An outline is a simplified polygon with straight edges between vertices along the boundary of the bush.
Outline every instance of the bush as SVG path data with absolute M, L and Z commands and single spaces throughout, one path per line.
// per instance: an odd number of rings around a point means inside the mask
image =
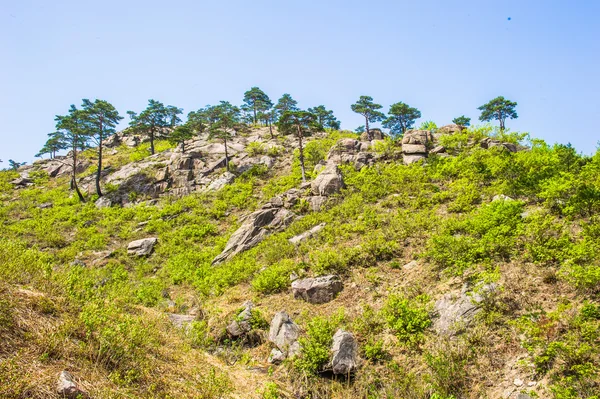
M 410 346 L 420 343 L 424 337 L 423 332 L 432 324 L 426 306 L 429 297 L 422 295 L 411 300 L 399 295 L 391 295 L 388 299 L 383 309 L 383 313 L 389 327 L 402 343 Z
M 251 156 L 255 156 L 262 155 L 266 154 L 267 150 L 266 146 L 263 143 L 259 142 L 251 142 L 246 146 L 246 150 L 249 155 Z
M 308 322 L 306 328 L 306 336 L 300 338 L 299 342 L 302 348 L 302 353 L 294 362 L 295 368 L 306 374 L 318 374 L 330 359 L 330 350 L 334 333 L 343 319 L 343 315 L 339 314 L 336 317 L 330 318 L 315 317 Z
M 252 284 L 253 289 L 263 294 L 273 294 L 284 290 L 288 288 L 290 284 L 290 274 L 298 268 L 292 260 L 283 260 L 268 267 L 263 271 L 261 272 L 253 279 Z
M 425 360 L 430 371 L 428 379 L 435 394 L 439 398 L 448 398 L 462 397 L 467 385 L 467 375 L 466 368 L 470 355 L 467 348 L 461 343 L 453 344 L 449 342 L 445 342 L 435 350 L 425 354 Z

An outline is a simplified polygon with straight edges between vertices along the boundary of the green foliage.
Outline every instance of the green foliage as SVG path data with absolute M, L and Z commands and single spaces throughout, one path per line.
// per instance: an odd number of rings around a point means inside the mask
M 438 128 L 436 123 L 432 121 L 428 120 L 421 123 L 420 127 L 419 125 L 419 130 L 425 130 L 434 131 Z
M 382 108 L 382 106 L 373 102 L 373 98 L 369 96 L 360 96 L 359 100 L 354 104 L 351 105 L 352 111 L 361 115 L 365 118 L 366 127 L 365 131 L 369 134 L 369 138 L 372 138 L 369 127 L 369 123 L 381 121 L 385 118 L 384 114 L 378 110 Z
M 477 108 L 482 111 L 479 120 L 484 121 L 498 120 L 500 123 L 500 130 L 505 130 L 505 122 L 507 118 L 514 119 L 519 118 L 515 110 L 517 103 L 506 99 L 502 96 L 498 97 Z
M 131 118 L 129 130 L 127 132 L 130 134 L 147 134 L 150 141 L 150 153 L 155 154 L 154 140 L 166 137 L 181 121 L 178 115 L 182 113 L 182 109 L 169 105 L 165 106 L 162 102 L 150 99 L 147 108 L 139 114 L 131 111 L 127 112 Z
M 470 124 L 471 118 L 470 118 L 463 115 L 453 119 L 452 122 L 453 123 L 464 129 L 465 128 L 470 126 Z
M 403 134 L 414 125 L 415 121 L 421 117 L 421 111 L 402 102 L 399 102 L 391 105 L 388 114 L 389 114 L 388 118 L 383 121 L 383 126 L 390 129 L 390 133 L 397 135 L 401 135 Z
M 264 155 L 267 151 L 266 147 L 263 143 L 259 142 L 251 142 L 246 146 L 246 150 L 249 155 L 252 156 Z
M 419 344 L 423 339 L 423 333 L 431 324 L 431 320 L 428 313 L 427 304 L 429 298 L 426 296 L 418 296 L 412 299 L 399 295 L 390 295 L 384 307 L 383 312 L 384 316 L 389 327 L 402 343 L 410 346 Z
M 430 371 L 428 379 L 432 388 L 435 393 L 433 397 L 448 399 L 462 397 L 467 385 L 467 375 L 466 368 L 471 356 L 468 350 L 462 342 L 454 343 L 445 341 L 434 350 L 425 354 L 425 360 Z
M 382 340 L 369 339 L 364 346 L 364 354 L 365 358 L 375 363 L 383 361 L 387 357 L 387 353 L 384 349 L 384 345 Z
M 282 291 L 288 288 L 290 281 L 290 274 L 298 269 L 297 265 L 291 260 L 285 259 L 268 267 L 257 275 L 252 281 L 252 286 L 254 290 L 264 294 L 270 294 Z
M 317 374 L 326 364 L 329 360 L 333 335 L 341 323 L 344 317 L 342 313 L 339 313 L 331 318 L 316 317 L 310 320 L 306 325 L 306 336 L 300 337 L 299 342 L 302 348 L 302 353 L 294 362 L 295 368 L 305 374 Z

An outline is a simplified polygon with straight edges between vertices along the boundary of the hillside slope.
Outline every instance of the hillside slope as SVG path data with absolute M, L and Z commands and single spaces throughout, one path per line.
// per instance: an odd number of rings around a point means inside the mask
M 81 204 L 69 190 L 67 167 L 47 161 L 19 171 L 0 171 L 0 398 L 59 398 L 55 384 L 62 370 L 70 372 L 79 388 L 93 398 L 517 398 L 599 398 L 600 388 L 600 152 L 591 157 L 580 156 L 569 146 L 552 145 L 517 134 L 499 134 L 488 126 L 463 130 L 451 128 L 435 132 L 411 131 L 401 140 L 363 141 L 354 133 L 331 131 L 306 139 L 307 183 L 302 183 L 296 141 L 258 128 L 238 136 L 231 142 L 233 173 L 224 172 L 223 147 L 201 136 L 182 151 L 159 141 L 156 156 L 146 157 L 147 144 L 115 143 L 106 160 L 103 180 L 106 196 L 96 201 L 92 185 L 93 166 L 82 168 L 79 177 L 90 201 Z M 150 237 L 157 241 L 136 247 L 149 252 L 139 257 L 129 243 Z M 285 347 L 272 341 L 284 324 L 287 329 Z M 345 333 L 345 342 L 332 353 L 333 336 Z M 291 320 L 270 323 L 283 310 Z M 328 281 L 303 280 L 332 275 Z

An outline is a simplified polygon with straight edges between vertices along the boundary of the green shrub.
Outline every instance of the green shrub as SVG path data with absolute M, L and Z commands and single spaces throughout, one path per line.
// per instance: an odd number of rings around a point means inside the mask
M 290 274 L 298 269 L 293 261 L 285 259 L 268 267 L 257 275 L 256 275 L 252 281 L 252 286 L 254 290 L 264 294 L 273 294 L 284 290 L 288 288 L 290 284 Z
M 471 357 L 466 347 L 461 343 L 455 343 L 445 342 L 433 351 L 425 354 L 425 360 L 430 371 L 428 379 L 431 386 L 438 398 L 462 398 L 467 386 L 467 374 L 466 367 Z
M 364 345 L 364 350 L 363 348 L 365 358 L 373 362 L 378 362 L 382 361 L 386 358 L 387 354 L 384 348 L 382 340 L 375 340 L 371 338 Z
M 317 374 L 326 364 L 329 360 L 333 335 L 343 319 L 343 315 L 339 314 L 332 318 L 315 317 L 308 322 L 306 328 L 306 336 L 300 338 L 299 342 L 302 348 L 302 354 L 294 360 L 294 367 L 305 374 Z
M 420 343 L 424 337 L 423 332 L 432 324 L 426 304 L 429 297 L 422 295 L 411 300 L 399 295 L 390 295 L 383 309 L 384 316 L 388 325 L 401 342 L 410 346 Z
M 246 150 L 249 155 L 251 156 L 255 156 L 262 155 L 266 154 L 267 150 L 266 146 L 263 143 L 259 142 L 251 142 L 246 146 Z

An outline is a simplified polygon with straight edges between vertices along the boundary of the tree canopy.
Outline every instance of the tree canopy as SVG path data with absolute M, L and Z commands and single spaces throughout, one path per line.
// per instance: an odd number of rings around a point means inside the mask
M 487 121 L 498 120 L 500 124 L 500 129 L 505 131 L 505 123 L 506 119 L 516 119 L 518 116 L 515 110 L 517 103 L 506 99 L 502 96 L 500 96 L 477 108 L 482 111 L 479 120 L 482 121 Z
M 284 134 L 293 134 L 297 137 L 299 146 L 299 157 L 302 175 L 302 180 L 306 181 L 304 158 L 303 136 L 323 129 L 322 125 L 319 124 L 316 115 L 307 111 L 296 110 L 294 111 L 285 111 L 281 116 L 278 123 L 278 130 Z
M 386 116 L 381 112 L 377 110 L 382 109 L 382 105 L 374 103 L 372 97 L 368 96 L 360 96 L 359 100 L 354 104 L 351 105 L 351 110 L 355 112 L 362 115 L 365 119 L 366 130 L 369 140 L 373 139 L 369 127 L 369 123 L 377 122 L 383 120 Z
M 470 126 L 470 124 L 471 118 L 470 118 L 463 115 L 453 119 L 452 122 L 462 128 L 464 128 Z
M 312 113 L 316 116 L 318 124 L 324 127 L 335 129 L 340 129 L 340 122 L 334 117 L 333 111 L 329 110 L 328 111 L 324 105 L 320 105 L 313 108 L 309 108 L 308 111 Z
M 299 109 L 297 106 L 297 101 L 292 98 L 290 94 L 285 93 L 282 96 L 274 107 L 277 113 L 278 118 L 282 116 L 284 112 L 289 111 L 298 111 Z
M 253 122 L 254 124 L 258 123 L 258 114 L 266 111 L 273 107 L 273 104 L 267 94 L 263 92 L 259 87 L 253 87 L 244 93 L 243 102 L 252 110 L 253 114 Z
M 389 116 L 383 122 L 383 126 L 389 129 L 392 134 L 397 135 L 404 134 L 406 130 L 411 128 L 416 120 L 421 117 L 421 112 L 417 109 L 401 102 L 390 105 Z
M 131 111 L 126 112 L 130 115 L 130 132 L 140 134 L 148 134 L 150 142 L 150 150 L 151 154 L 155 154 L 154 140 L 162 137 L 166 137 L 168 134 L 182 120 L 177 116 L 182 113 L 182 109 L 170 105 L 166 106 L 162 103 L 156 100 L 150 99 L 147 108 L 139 114 Z

